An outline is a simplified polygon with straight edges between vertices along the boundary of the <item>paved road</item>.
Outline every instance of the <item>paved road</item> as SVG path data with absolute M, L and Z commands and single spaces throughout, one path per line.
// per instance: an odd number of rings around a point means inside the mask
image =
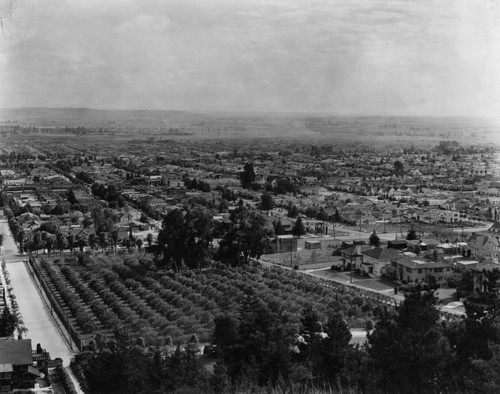
M 69 347 L 57 325 L 56 320 L 52 317 L 37 288 L 24 261 L 24 257 L 20 255 L 10 232 L 6 218 L 2 215 L 0 218 L 0 231 L 4 236 L 4 240 L 2 250 L 2 256 L 6 262 L 6 266 L 16 298 L 24 324 L 28 331 L 24 334 L 24 338 L 30 338 L 34 347 L 38 343 L 49 352 L 53 359 L 58 357 L 63 360 L 63 364 L 77 387 L 77 391 L 81 392 L 78 388 L 78 384 L 69 367 L 70 360 L 76 354 Z

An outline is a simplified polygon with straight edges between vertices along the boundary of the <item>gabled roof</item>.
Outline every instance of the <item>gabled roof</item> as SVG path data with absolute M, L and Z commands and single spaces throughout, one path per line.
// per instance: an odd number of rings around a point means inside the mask
M 32 350 L 31 343 L 31 339 L 25 339 L 23 340 L 0 340 L 0 364 L 24 365 L 31 365 L 33 362 Z
M 398 255 L 398 251 L 395 249 L 391 249 L 376 247 L 378 248 L 375 248 L 360 252 L 362 253 L 362 254 L 375 259 L 380 260 L 388 260 L 395 259 Z
M 495 221 L 491 227 L 490 227 L 488 231 L 495 232 L 496 232 L 500 231 L 500 222 L 496 221 Z
M 341 249 L 339 252 L 344 255 L 353 256 L 360 256 L 362 252 L 371 248 L 371 246 L 367 245 L 355 245 L 344 249 Z

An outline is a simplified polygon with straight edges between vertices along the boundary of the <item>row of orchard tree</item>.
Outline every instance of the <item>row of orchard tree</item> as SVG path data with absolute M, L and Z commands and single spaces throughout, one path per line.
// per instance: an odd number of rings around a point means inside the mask
M 466 318 L 452 321 L 441 320 L 432 292 L 415 292 L 407 295 L 402 305 L 381 312 L 374 330 L 369 334 L 365 346 L 350 345 L 351 334 L 345 321 L 332 308 L 323 322 L 311 307 L 304 310 L 299 324 L 290 324 L 290 315 L 278 305 L 270 304 L 258 294 L 250 295 L 236 314 L 223 314 L 216 317 L 213 335 L 215 366 L 212 373 L 208 373 L 190 348 L 169 353 L 163 348 L 144 348 L 118 332 L 115 339 L 77 357 L 73 365 L 82 381 L 83 387 L 90 392 L 132 392 L 136 393 L 189 392 L 212 393 L 285 392 L 434 393 L 498 393 L 500 388 L 500 324 L 498 312 L 499 302 L 497 295 L 490 293 L 477 293 L 468 300 Z

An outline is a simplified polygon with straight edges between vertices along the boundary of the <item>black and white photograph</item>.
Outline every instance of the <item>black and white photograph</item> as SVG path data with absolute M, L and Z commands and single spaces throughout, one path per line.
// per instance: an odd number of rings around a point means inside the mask
M 487 0 L 0 0 L 0 393 L 29 394 L 497 394 L 500 389 L 500 1 Z

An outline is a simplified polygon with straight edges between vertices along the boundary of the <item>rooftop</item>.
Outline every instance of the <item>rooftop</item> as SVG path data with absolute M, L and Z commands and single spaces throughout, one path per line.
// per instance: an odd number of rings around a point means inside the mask
M 0 364 L 25 365 L 31 365 L 33 361 L 32 354 L 31 339 L 26 339 L 22 340 L 0 340 Z

